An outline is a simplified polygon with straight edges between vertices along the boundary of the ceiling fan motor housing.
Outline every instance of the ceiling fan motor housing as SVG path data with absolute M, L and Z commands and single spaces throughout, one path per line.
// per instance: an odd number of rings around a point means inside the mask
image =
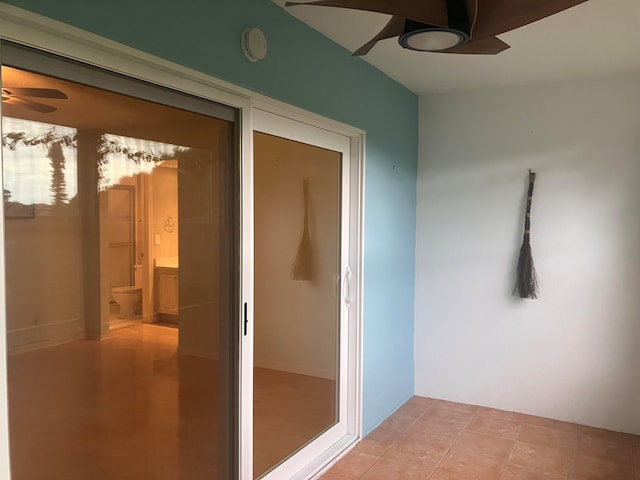
M 285 6 L 308 5 L 334 7 L 375 12 L 391 16 L 385 26 L 368 42 L 354 52 L 354 56 L 367 55 L 379 41 L 397 37 L 400 45 L 406 49 L 468 55 L 497 55 L 511 47 L 496 36 L 535 22 L 590 0 L 393 0 L 307 0 L 305 1 L 286 1 Z
M 398 42 L 403 48 L 420 51 L 431 51 L 435 52 L 453 48 L 466 44 L 470 39 L 470 24 L 465 6 L 464 0 L 447 0 L 448 26 L 444 27 L 431 25 L 408 19 L 405 24 L 404 34 L 398 37 Z

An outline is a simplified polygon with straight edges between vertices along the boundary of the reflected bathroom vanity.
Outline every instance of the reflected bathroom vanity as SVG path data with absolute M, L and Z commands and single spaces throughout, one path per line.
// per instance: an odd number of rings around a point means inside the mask
M 178 324 L 179 299 L 178 295 L 179 275 L 179 270 L 178 257 L 156 258 L 154 268 L 154 321 L 160 323 Z

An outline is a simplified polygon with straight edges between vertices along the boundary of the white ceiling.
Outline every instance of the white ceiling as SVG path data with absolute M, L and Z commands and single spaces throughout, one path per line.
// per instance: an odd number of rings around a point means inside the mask
M 453 55 L 410 51 L 402 49 L 395 38 L 379 42 L 369 54 L 362 58 L 415 93 L 423 94 L 471 90 L 502 86 L 510 86 L 613 74 L 640 72 L 640 0 L 589 0 L 585 3 L 498 37 L 510 45 L 511 49 L 495 56 Z M 298 6 L 285 8 L 288 12 L 350 51 L 354 51 L 365 43 L 383 27 L 390 16 L 380 14 L 328 7 Z M 277 4 L 284 6 L 284 0 L 273 0 Z

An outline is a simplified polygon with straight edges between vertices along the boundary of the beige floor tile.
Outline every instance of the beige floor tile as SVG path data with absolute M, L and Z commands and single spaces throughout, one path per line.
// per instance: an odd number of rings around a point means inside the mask
M 393 446 L 384 454 L 383 458 L 402 463 L 418 463 L 434 469 L 444 457 L 450 447 L 444 446 L 436 446 L 427 444 L 420 441 L 415 441 L 409 440 L 407 441 L 400 441 Z
M 409 417 L 415 418 L 417 419 L 419 417 L 436 402 L 434 399 L 423 397 L 415 396 L 410 399 L 397 410 L 397 413 L 400 413 Z
M 464 428 L 458 425 L 457 426 L 458 420 L 453 421 L 436 417 L 432 417 L 425 414 L 405 432 L 405 435 L 410 435 L 417 432 L 438 432 L 451 434 L 452 433 L 459 434 Z
M 633 480 L 634 475 L 632 466 L 579 455 L 574 455 L 572 463 L 570 479 L 573 480 Z
M 445 422 L 454 428 L 465 428 L 473 416 L 474 413 L 448 408 L 442 404 L 438 403 L 430 408 L 418 421 L 420 422 L 425 421 L 429 421 L 434 418 L 441 422 Z
M 406 431 L 411 425 L 415 423 L 416 419 L 415 417 L 409 416 L 399 412 L 396 412 L 387 419 L 378 427 L 384 430 L 395 434 L 400 435 Z
M 355 451 L 351 451 L 330 469 L 328 473 L 329 473 L 345 477 L 349 479 L 358 479 L 368 471 L 380 458 L 377 456 Z
M 500 480 L 567 480 L 567 476 L 549 472 L 545 472 L 540 470 L 535 470 L 517 465 L 507 465 L 503 471 Z
M 515 423 L 520 424 L 526 416 L 521 413 L 496 409 L 484 407 L 476 414 L 479 416 L 490 416 L 495 418 L 499 418 L 505 420 Z
M 440 450 L 447 450 L 453 445 L 458 435 L 458 430 L 434 428 L 436 429 L 427 428 L 431 425 L 428 423 L 423 423 L 413 427 L 398 439 L 398 443 L 407 444 L 413 443 L 417 445 L 424 446 Z
M 327 473 L 320 477 L 320 480 L 344 480 L 348 477 L 344 477 L 340 476 L 330 473 Z
M 466 480 L 461 477 L 457 476 L 449 475 L 438 471 L 429 479 L 432 480 Z
M 395 444 L 395 439 L 387 441 L 377 440 L 371 439 L 367 437 L 358 443 L 354 449 L 354 450 L 359 452 L 366 453 L 377 456 L 383 456 L 385 452 Z
M 592 457 L 619 463 L 633 464 L 633 447 L 632 443 L 614 440 L 612 439 L 617 437 L 595 436 L 581 433 L 578 437 L 575 448 L 576 454 L 585 456 Z
M 545 471 L 565 475 L 568 475 L 571 456 L 571 452 L 567 450 L 519 442 L 517 441 L 508 463 Z
M 467 480 L 498 480 L 501 472 L 502 462 L 498 460 L 483 456 L 465 452 L 454 448 L 449 453 L 438 467 L 437 472 Z
M 560 448 L 571 450 L 577 433 L 571 431 L 536 425 L 525 424 L 521 426 L 517 439 L 518 441 L 527 443 Z
M 452 402 L 443 400 L 437 400 L 434 407 L 439 408 L 445 408 L 449 410 L 454 410 L 460 412 L 473 414 L 479 411 L 481 407 L 456 402 Z
M 387 440 L 396 440 L 399 436 L 397 432 L 396 433 L 396 428 L 391 428 L 387 426 L 379 426 L 366 436 L 365 438 L 370 439 L 374 439 L 378 441 Z
M 456 410 L 460 412 L 471 413 L 475 413 L 479 411 L 482 407 L 478 407 L 477 405 L 469 405 L 465 403 L 451 402 L 444 400 L 436 400 L 435 406 L 439 408 L 445 408 L 451 410 Z
M 422 464 L 404 462 L 402 463 L 383 458 L 374 465 L 362 478 L 362 480 L 428 480 L 434 470 L 434 467 L 428 467 Z
M 473 417 L 466 428 L 468 430 L 477 433 L 500 436 L 511 440 L 515 440 L 518 434 L 520 425 L 517 423 L 508 419 L 513 417 L 506 417 L 488 412 L 486 413 L 482 412 Z
M 586 434 L 586 435 L 603 438 L 614 441 L 619 442 L 625 443 L 629 443 L 633 444 L 639 441 L 639 437 L 632 434 L 607 430 L 604 429 L 586 426 L 578 426 L 578 433 Z
M 521 423 L 526 424 L 534 425 L 551 428 L 558 430 L 560 430 L 577 433 L 580 427 L 581 426 L 571 423 L 565 422 L 558 420 L 541 417 L 531 415 L 521 414 L 520 419 Z
M 460 450 L 475 454 L 482 455 L 504 461 L 508 458 L 514 446 L 514 441 L 499 437 L 483 435 L 470 432 L 463 432 L 456 441 L 454 449 Z

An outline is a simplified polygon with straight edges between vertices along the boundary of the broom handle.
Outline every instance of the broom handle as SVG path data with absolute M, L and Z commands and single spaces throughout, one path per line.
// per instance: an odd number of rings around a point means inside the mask
M 526 213 L 525 219 L 524 238 L 524 242 L 528 243 L 530 239 L 530 218 L 532 201 L 532 197 L 533 193 L 536 174 L 529 170 L 529 184 L 527 200 Z
M 309 208 L 308 189 L 309 179 L 305 179 L 303 182 L 304 209 L 304 226 L 303 224 L 304 231 L 308 233 L 309 229 Z

